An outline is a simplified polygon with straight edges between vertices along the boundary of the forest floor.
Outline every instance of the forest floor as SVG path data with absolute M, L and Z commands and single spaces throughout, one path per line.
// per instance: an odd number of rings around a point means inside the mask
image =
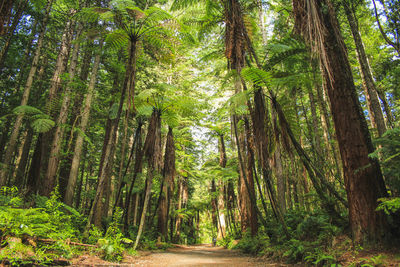
M 101 260 L 98 256 L 92 255 L 82 255 L 72 260 L 72 266 L 117 266 L 170 267 L 180 267 L 187 266 L 191 267 L 210 266 L 248 267 L 265 266 L 274 266 L 279 267 L 294 266 L 298 267 L 303 266 L 311 266 L 311 264 L 290 264 L 280 263 L 273 259 L 266 256 L 261 257 L 244 254 L 237 250 L 231 250 L 220 247 L 213 247 L 210 245 L 195 245 L 191 246 L 175 245 L 173 247 L 160 251 L 140 251 L 138 256 L 125 256 L 123 261 L 118 264 Z M 357 253 L 349 251 L 343 254 L 339 258 L 340 266 L 371 266 L 400 267 L 400 252 L 397 248 L 391 251 L 385 251 L 367 250 Z
M 173 245 L 175 246 L 164 251 L 148 252 L 144 251 L 140 252 L 140 256 L 136 257 L 126 257 L 120 265 L 116 264 L 114 266 L 132 266 L 155 267 L 169 266 L 173 267 L 186 266 L 194 267 L 199 266 L 222 266 L 237 267 L 276 266 L 303 266 L 301 265 L 290 265 L 273 262 L 270 262 L 264 258 L 254 257 L 244 254 L 243 254 L 236 250 L 230 250 L 219 247 L 213 247 L 210 245 L 197 245 L 193 246 Z M 81 257 L 73 261 L 73 266 L 110 266 L 108 263 L 92 257 Z
M 138 266 L 192 266 L 190 267 L 199 266 L 247 266 L 251 267 L 256 266 L 288 266 L 283 264 L 271 263 L 265 262 L 265 259 L 256 258 L 243 254 L 238 251 L 225 249 L 220 247 L 212 247 L 211 245 L 183 246 L 179 245 L 162 252 L 152 253 L 146 256 L 140 258 L 134 263 Z

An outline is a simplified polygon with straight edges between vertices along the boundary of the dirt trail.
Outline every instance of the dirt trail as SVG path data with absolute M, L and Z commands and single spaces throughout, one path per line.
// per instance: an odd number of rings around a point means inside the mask
M 268 263 L 260 259 L 249 257 L 238 252 L 217 247 L 213 247 L 208 245 L 200 245 L 198 246 L 177 246 L 162 252 L 151 253 L 151 254 L 138 258 L 135 262 L 133 266 L 144 266 L 148 267 L 163 266 L 188 266 L 192 267 L 197 266 L 231 266 L 229 267 L 240 266 L 252 267 L 257 266 L 288 266 L 274 263 Z

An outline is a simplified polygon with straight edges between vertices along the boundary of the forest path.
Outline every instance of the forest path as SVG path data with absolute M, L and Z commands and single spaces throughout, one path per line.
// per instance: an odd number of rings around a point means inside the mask
M 148 267 L 157 266 L 191 266 L 189 267 L 200 266 L 245 266 L 249 267 L 258 266 L 288 266 L 288 265 L 266 262 L 265 259 L 257 258 L 242 254 L 239 252 L 226 249 L 219 247 L 213 247 L 210 245 L 205 245 L 189 246 L 177 245 L 173 248 L 168 249 L 165 251 L 152 253 L 138 258 L 135 262 L 134 266 L 144 266 Z

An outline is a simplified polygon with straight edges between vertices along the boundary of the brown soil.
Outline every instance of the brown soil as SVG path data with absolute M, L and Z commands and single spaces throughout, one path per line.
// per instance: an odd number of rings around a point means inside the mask
M 145 251 L 141 251 L 139 256 L 125 256 L 123 261 L 119 264 L 103 261 L 97 256 L 86 254 L 72 260 L 72 266 L 118 266 L 167 267 L 181 267 L 185 266 L 194 267 L 222 266 L 229 267 L 284 266 L 312 266 L 312 264 L 289 264 L 277 263 L 266 256 L 262 257 L 256 257 L 240 253 L 239 251 L 226 249 L 219 247 L 213 247 L 210 245 L 202 245 L 190 246 L 177 245 L 164 251 L 157 251 L 153 252 Z M 338 257 L 339 266 L 361 266 L 400 267 L 400 254 L 399 250 L 395 249 L 393 251 L 365 250 L 357 252 L 353 250 L 349 250 Z
M 240 266 L 252 267 L 259 266 L 288 266 L 283 264 L 269 263 L 257 258 L 250 257 L 242 254 L 237 251 L 233 251 L 218 247 L 213 247 L 209 245 L 185 246 L 176 245 L 175 247 L 162 252 L 152 253 L 146 256 L 140 257 L 137 259 L 134 266 L 144 266 L 148 267 L 165 266 L 188 266 L 192 267 L 199 266 Z
M 132 266 L 155 267 L 179 267 L 188 266 L 192 267 L 209 266 L 250 267 L 263 266 L 292 266 L 294 265 L 277 264 L 279 263 L 267 262 L 265 259 L 257 258 L 242 254 L 238 251 L 234 251 L 218 247 L 213 247 L 209 245 L 186 246 L 177 245 L 164 251 L 150 252 L 140 252 L 140 256 L 136 257 L 129 256 L 124 258 L 123 262 L 119 264 L 106 262 L 95 256 L 89 255 L 83 255 L 71 261 L 73 266 Z

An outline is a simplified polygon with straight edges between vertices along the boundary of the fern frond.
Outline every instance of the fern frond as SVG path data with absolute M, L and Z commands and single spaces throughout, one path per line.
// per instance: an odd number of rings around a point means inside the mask
M 258 69 L 259 68 L 251 68 L 249 67 L 242 70 L 241 74 L 244 79 L 249 81 L 257 85 L 262 87 L 264 86 L 268 86 L 272 79 L 272 74 L 266 71 Z
M 33 130 L 39 133 L 43 133 L 48 131 L 54 127 L 55 126 L 55 122 L 53 120 L 41 118 L 42 119 L 38 119 L 34 120 L 31 124 L 31 128 L 32 126 Z
M 19 106 L 15 108 L 14 108 L 12 112 L 17 115 L 30 115 L 45 114 L 42 111 L 34 107 L 26 105 L 22 105 L 24 106 Z
M 117 30 L 113 32 L 109 34 L 108 34 L 105 40 L 106 44 L 107 44 L 115 49 L 118 49 L 122 47 L 127 47 L 128 37 L 124 31 L 120 30 Z
M 199 0 L 174 0 L 171 6 L 171 11 L 182 10 L 180 9 L 185 9 L 191 6 L 194 6 L 199 3 Z

